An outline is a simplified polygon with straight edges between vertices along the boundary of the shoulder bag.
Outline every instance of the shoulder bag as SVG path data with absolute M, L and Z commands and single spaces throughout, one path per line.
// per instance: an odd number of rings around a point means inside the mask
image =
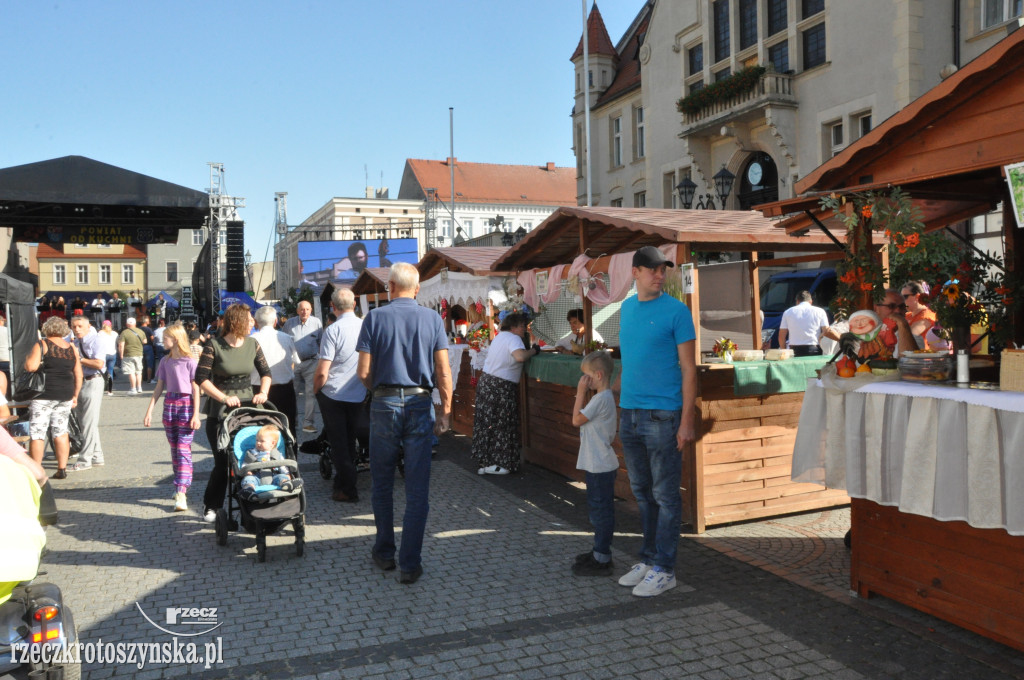
M 24 370 L 20 372 L 15 383 L 12 398 L 13 401 L 22 403 L 34 400 L 42 396 L 45 391 L 45 377 L 42 371 L 42 356 L 45 352 L 45 342 L 40 340 L 40 366 L 35 372 L 31 372 Z

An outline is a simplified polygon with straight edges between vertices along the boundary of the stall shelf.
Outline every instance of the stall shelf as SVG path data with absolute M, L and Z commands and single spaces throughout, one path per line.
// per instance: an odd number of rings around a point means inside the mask
M 851 428 L 875 441 L 881 431 L 915 446 L 915 463 L 900 465 L 899 500 L 889 495 L 895 488 L 857 490 L 851 483 L 876 485 L 892 481 L 897 457 L 876 458 L 874 444 L 863 455 L 846 450 L 842 436 L 816 443 L 828 457 L 820 463 L 824 481 L 847 488 L 855 499 L 852 505 L 851 585 L 860 595 L 881 594 L 1024 650 L 1024 563 L 1024 537 L 1012 523 L 1012 502 L 1005 506 L 1006 518 L 997 520 L 978 511 L 987 507 L 996 516 L 1021 486 L 1021 443 L 994 445 L 991 438 L 1009 431 L 991 421 L 993 407 L 963 407 L 963 427 L 972 433 L 969 437 L 939 439 L 943 445 L 921 453 L 919 437 L 906 437 L 897 431 L 901 423 L 939 399 L 915 395 L 904 383 L 904 395 L 846 395 L 844 400 L 855 404 L 862 398 L 877 404 L 868 423 Z M 794 184 L 797 197 L 758 207 L 768 217 L 785 217 L 781 224 L 790 233 L 823 228 L 844 232 L 842 217 L 820 206 L 820 197 L 900 188 L 912 200 L 928 230 L 947 228 L 1002 206 L 1002 234 L 1008 269 L 1024 272 L 1021 220 L 1008 184 L 1006 167 L 1024 161 L 1024 31 L 1014 31 Z M 922 472 L 952 479 L 974 478 L 970 491 L 959 485 L 931 501 L 905 499 L 904 487 L 918 495 L 928 485 L 920 483 Z M 827 418 L 828 432 L 839 435 L 832 411 L 823 416 L 801 415 L 796 456 L 822 432 L 812 423 Z M 999 457 L 1002 468 L 993 468 L 991 459 L 976 468 L 981 441 L 992 444 L 980 453 Z M 1013 340 L 1024 343 L 1024 322 L 1018 309 L 1014 318 Z M 952 390 L 945 396 L 955 403 L 982 390 Z M 971 500 L 964 512 L 948 512 L 943 502 Z M 858 460 L 855 479 L 835 478 Z M 872 237 L 864 221 L 858 227 L 863 239 Z M 805 474 L 803 464 L 794 461 L 794 474 Z M 803 409 L 821 404 L 808 397 Z M 888 450 L 901 455 L 898 444 L 890 443 Z M 927 442 L 936 441 L 927 429 Z
M 495 269 L 515 272 L 529 300 L 531 276 L 554 282 L 569 278 L 572 272 L 608 275 L 609 288 L 580 285 L 586 328 L 591 329 L 592 297 L 614 297 L 613 291 L 628 291 L 629 260 L 636 249 L 648 245 L 660 248 L 676 264 L 693 263 L 693 251 L 746 252 L 751 289 L 757 290 L 757 251 L 796 251 L 812 253 L 799 259 L 832 258 L 839 250 L 827 237 L 817 234 L 791 236 L 758 213 L 742 211 L 715 212 L 597 207 L 593 208 L 560 208 L 494 263 Z M 737 387 L 735 372 L 730 366 L 698 366 L 699 399 L 697 403 L 698 441 L 684 452 L 684 477 L 681 485 L 684 521 L 698 534 L 710 525 L 848 503 L 843 494 L 810 485 L 788 483 L 787 475 L 802 393 L 782 393 L 770 385 L 767 367 L 762 368 L 763 394 L 746 396 L 755 378 Z M 578 430 L 570 424 L 574 390 L 579 378 L 579 358 L 543 354 L 531 360 L 522 382 L 524 459 L 578 480 L 583 475 L 574 467 L 578 450 Z M 699 328 L 699 266 L 692 273 L 692 291 L 685 299 Z M 741 347 L 760 347 L 760 324 L 754 321 L 746 339 L 736 338 Z M 617 479 L 616 494 L 631 499 L 625 466 Z M 749 318 L 759 319 L 756 295 Z M 700 338 L 694 345 L 699 365 Z

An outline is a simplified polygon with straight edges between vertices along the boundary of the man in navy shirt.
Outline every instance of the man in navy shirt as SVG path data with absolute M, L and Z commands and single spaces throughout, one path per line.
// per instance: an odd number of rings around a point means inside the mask
M 435 312 L 416 303 L 415 298 L 419 291 L 419 273 L 412 264 L 399 262 L 391 267 L 389 277 L 390 304 L 372 310 L 362 324 L 356 347 L 359 354 L 356 374 L 373 396 L 371 403 L 370 465 L 372 482 L 372 501 L 377 537 L 371 554 L 375 564 L 384 571 L 396 569 L 393 500 L 394 477 L 399 456 L 404 453 L 406 501 L 401 547 L 398 553 L 399 583 L 412 584 L 422 575 L 421 551 L 429 505 L 429 486 L 432 440 L 431 434 L 432 388 L 437 387 L 441 396 L 441 412 L 433 429 L 439 435 L 449 428 L 452 397 L 452 382 L 448 360 L 447 339 L 440 316 Z

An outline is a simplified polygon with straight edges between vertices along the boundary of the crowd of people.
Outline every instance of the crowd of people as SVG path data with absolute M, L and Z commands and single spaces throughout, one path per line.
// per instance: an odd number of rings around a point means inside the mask
M 152 329 L 148 317 L 127 317 L 121 330 L 107 317 L 94 326 L 84 309 L 73 315 L 70 327 L 62 315 L 49 316 L 24 368 L 44 373 L 46 388 L 30 405 L 30 453 L 40 463 L 48 434 L 57 457 L 57 479 L 105 464 L 98 428 L 102 398 L 111 395 L 116 365 L 129 379 L 128 395 L 140 394 L 145 380 L 155 384 L 142 420 L 149 427 L 162 397 L 162 424 L 172 453 L 174 510 L 184 511 L 193 477 L 192 444 L 203 413 L 215 463 L 203 495 L 202 518 L 212 523 L 223 506 L 229 481 L 227 451 L 217 444 L 219 424 L 227 412 L 244 404 L 269 405 L 285 414 L 294 434 L 314 432 L 315 412 L 319 408 L 336 473 L 331 497 L 335 502 L 357 503 L 356 436 L 359 430 L 369 434 L 371 497 L 376 533 L 369 557 L 381 571 L 397 570 L 399 583 L 414 584 L 423 573 L 421 554 L 429 507 L 429 484 L 433 444 L 450 426 L 453 382 L 448 359 L 448 341 L 441 315 L 416 303 L 420 277 L 413 264 L 395 263 L 389 273 L 390 302 L 359 318 L 351 290 L 335 290 L 326 328 L 312 313 L 310 302 L 299 302 L 295 316 L 283 322 L 270 306 L 252 312 L 246 304 L 232 304 L 205 329 L 159 318 Z M 611 443 L 620 436 L 630 482 L 642 516 L 643 538 L 639 559 L 618 581 L 638 596 L 655 596 L 675 586 L 674 570 L 681 517 L 681 450 L 695 438 L 693 415 L 696 392 L 692 320 L 684 304 L 661 292 L 669 263 L 658 249 L 645 247 L 635 253 L 632 267 L 638 295 L 622 303 L 621 373 L 613 379 L 614 365 L 606 351 L 591 352 L 584 359 L 572 411 L 572 424 L 581 428 L 578 467 L 585 472 L 594 533 L 594 547 L 576 558 L 571 570 L 580 577 L 612 574 L 611 545 L 614 529 L 613 494 L 618 465 Z M 491 344 L 478 387 L 472 452 L 480 474 L 508 474 L 517 470 L 520 462 L 518 384 L 524 365 L 541 350 L 529 343 L 528 318 L 509 313 Z M 397 467 L 404 468 L 406 501 L 400 541 L 396 539 L 393 494 Z M 251 478 L 246 489 L 253 498 L 260 482 L 288 490 L 302 485 L 285 471 L 272 468 L 266 479 Z M 84 434 L 76 465 L 69 467 L 68 420 L 73 409 Z M 583 349 L 583 314 L 569 312 L 573 335 L 565 351 Z M 267 433 L 247 455 L 271 457 L 281 433 Z M 619 421 L 613 391 L 619 392 Z

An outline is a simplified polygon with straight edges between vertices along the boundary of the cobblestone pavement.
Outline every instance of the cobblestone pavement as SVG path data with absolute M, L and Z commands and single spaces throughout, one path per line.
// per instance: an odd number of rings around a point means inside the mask
M 170 458 L 162 429 L 141 427 L 147 397 L 111 396 L 104 401 L 102 438 L 107 465 L 54 481 L 61 514 L 60 524 L 49 529 L 44 579 L 60 584 L 75 615 L 83 643 L 169 643 L 173 638 L 144 619 L 143 614 L 172 631 L 197 630 L 167 624 L 167 608 L 216 607 L 217 630 L 190 638 L 201 646 L 220 639 L 223 660 L 209 668 L 172 662 L 147 665 L 85 664 L 85 678 L 159 678 L 192 675 L 209 678 L 723 678 L 1024 678 L 1024 655 L 877 597 L 866 601 L 849 596 L 843 535 L 849 518 L 845 509 L 720 528 L 681 540 L 677 588 L 653 599 L 634 598 L 611 578 L 574 578 L 568 570 L 573 557 L 590 546 L 584 493 L 578 486 L 534 466 L 510 477 L 477 477 L 465 436 L 445 435 L 434 465 L 422 580 L 408 587 L 374 568 L 369 555 L 373 533 L 368 476 L 360 475 L 360 503 L 334 504 L 313 456 L 301 455 L 308 494 L 306 555 L 296 558 L 291 530 L 268 538 L 268 562 L 258 563 L 252 535 L 231 534 L 227 547 L 217 547 L 212 526 L 200 521 L 201 497 L 212 461 L 201 429 L 195 443 L 196 473 L 188 513 L 173 513 Z M 619 574 L 629 568 L 639 525 L 630 505 L 620 503 L 614 559 Z M 396 516 L 402 516 L 402 484 L 396 484 Z

